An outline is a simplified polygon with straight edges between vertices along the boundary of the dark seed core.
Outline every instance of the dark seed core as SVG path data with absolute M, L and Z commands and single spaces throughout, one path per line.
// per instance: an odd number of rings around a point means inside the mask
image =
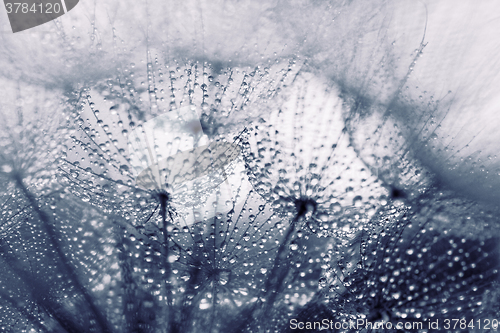
M 302 217 L 309 213 L 313 213 L 315 212 L 317 207 L 317 203 L 312 199 L 306 197 L 302 197 L 300 198 L 295 200 L 295 206 L 297 211 L 297 215 L 298 217 Z

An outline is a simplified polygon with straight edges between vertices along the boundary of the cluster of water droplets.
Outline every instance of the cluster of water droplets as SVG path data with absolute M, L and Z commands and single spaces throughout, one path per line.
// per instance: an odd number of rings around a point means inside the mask
M 297 277 L 289 280 L 285 290 L 280 290 L 280 301 L 284 302 L 283 312 L 289 315 L 300 305 L 306 303 L 314 293 L 319 272 L 316 264 L 320 246 L 300 230 L 292 243 L 285 236 L 290 221 L 257 193 L 247 179 L 247 170 L 237 166 L 227 174 L 233 198 L 214 201 L 215 216 L 207 219 L 203 214 L 194 213 L 194 223 L 186 221 L 169 184 L 158 184 L 161 190 L 145 188 L 137 184 L 127 144 L 130 133 L 147 122 L 166 113 L 184 112 L 186 106 L 197 112 L 204 133 L 210 140 L 232 142 L 239 145 L 254 120 L 265 116 L 270 104 L 276 103 L 276 97 L 298 69 L 293 61 L 255 68 L 223 68 L 221 64 L 212 65 L 195 62 L 183 65 L 173 62 L 163 65 L 157 60 L 141 64 L 146 68 L 145 74 L 135 63 L 119 71 L 116 77 L 73 92 L 68 97 L 66 110 L 72 126 L 71 139 L 60 159 L 60 181 L 71 194 L 92 205 L 107 216 L 108 223 L 114 223 L 118 231 L 113 244 L 118 265 L 113 265 L 114 274 L 108 273 L 99 276 L 119 276 L 115 282 L 120 291 L 116 291 L 128 319 L 127 327 L 142 327 L 151 329 L 165 324 L 186 331 L 194 331 L 209 324 L 214 332 L 232 324 L 226 320 L 230 312 L 237 322 L 243 313 L 251 313 L 266 297 L 266 288 L 273 270 L 273 261 L 283 244 L 292 264 L 284 271 L 297 273 Z M 153 316 L 145 313 L 152 308 L 158 309 Z M 164 154 L 163 150 L 155 147 L 155 154 Z M 109 289 L 110 283 L 107 277 L 108 283 L 100 289 Z
M 442 193 L 423 205 L 416 201 L 409 205 L 389 205 L 378 212 L 376 218 L 385 222 L 385 226 L 370 226 L 359 232 L 350 243 L 338 248 L 333 248 L 323 254 L 325 260 L 323 277 L 319 281 L 319 287 L 325 298 L 326 305 L 337 320 L 362 319 L 372 323 L 385 321 L 394 324 L 406 321 L 424 322 L 428 330 L 428 322 L 450 318 L 485 318 L 491 315 L 488 299 L 496 296 L 499 267 L 497 218 L 484 212 L 483 207 L 463 199 L 449 202 Z M 466 216 L 469 224 L 481 225 L 482 232 L 463 233 L 463 226 L 450 220 L 461 214 Z M 448 207 L 448 211 L 438 208 L 444 204 Z
M 292 84 L 283 89 L 283 93 L 275 98 L 272 111 L 266 119 L 255 125 L 243 147 L 250 178 L 256 190 L 272 204 L 274 208 L 290 215 L 307 215 L 311 231 L 321 234 L 341 236 L 355 230 L 368 221 L 389 194 L 369 168 L 360 160 L 351 146 L 342 117 L 343 103 L 338 92 L 313 74 L 302 71 L 295 78 Z
M 80 38 L 77 28 L 87 33 L 88 20 L 57 22 L 43 34 L 43 48 L 25 35 L 16 40 L 5 39 L 3 54 L 10 59 L 1 71 L 6 76 L 41 83 L 40 89 L 23 88 L 13 102 L 8 90 L 1 94 L 0 167 L 0 324 L 3 329 L 46 332 L 73 331 L 110 332 L 250 332 L 288 331 L 290 318 L 308 321 L 363 319 L 374 321 L 429 321 L 448 318 L 498 319 L 498 214 L 448 188 L 465 190 L 478 179 L 492 190 L 500 172 L 491 172 L 497 160 L 492 148 L 469 144 L 477 134 L 442 124 L 455 124 L 446 110 L 453 102 L 452 93 L 434 98 L 407 83 L 425 46 L 423 40 L 414 52 L 398 55 L 395 46 L 405 42 L 399 28 L 388 30 L 394 23 L 385 4 L 271 4 L 221 3 L 221 10 L 195 1 L 174 9 L 167 3 L 130 4 L 121 7 L 131 20 L 125 24 L 137 30 L 136 15 L 147 23 L 148 36 L 126 29 L 128 42 L 119 38 L 116 28 L 98 29 L 100 18 L 94 13 L 89 38 Z M 153 189 L 138 184 L 134 153 L 129 150 L 130 134 L 166 113 L 181 115 L 187 107 L 198 116 L 203 134 L 212 142 L 239 146 L 243 155 L 199 193 L 180 192 L 170 183 L 157 183 Z M 226 59 L 222 61 L 173 60 L 173 54 L 195 55 L 193 59 Z M 93 6 L 94 12 L 108 13 L 118 13 L 118 7 Z M 166 157 L 165 146 L 151 145 L 155 158 Z M 215 196 L 204 214 L 195 202 L 204 202 Z M 481 193 L 481 187 L 470 186 L 469 198 Z M 236 13 L 244 30 L 233 29 Z M 229 196 L 219 186 L 222 180 L 229 187 Z M 298 56 L 279 58 L 274 51 Z M 221 169 L 209 156 L 212 171 Z M 232 18 L 221 24 L 212 17 Z M 411 13 L 420 23 L 422 11 Z M 316 69 L 328 78 L 305 71 Z M 64 86 L 64 93 L 50 89 Z
M 279 63 L 273 66 L 250 68 L 224 68 L 221 64 L 193 63 L 180 64 L 173 61 L 166 64 L 157 59 L 149 59 L 142 64 L 131 64 L 127 67 L 118 69 L 116 76 L 88 87 L 83 87 L 68 96 L 68 113 L 71 118 L 69 126 L 73 127 L 72 142 L 67 143 L 61 166 L 65 184 L 74 189 L 74 194 L 79 196 L 85 201 L 92 201 L 97 205 L 109 210 L 120 206 L 116 211 L 130 220 L 137 220 L 141 213 L 151 208 L 151 193 L 136 185 L 128 144 L 128 135 L 147 121 L 169 112 L 181 112 L 181 107 L 192 107 L 198 115 L 204 134 L 211 139 L 232 142 L 243 130 L 246 123 L 266 110 L 266 101 L 279 91 L 280 87 L 292 71 L 293 62 Z M 155 151 L 155 154 L 163 154 L 163 151 Z M 103 195 L 111 200 L 103 200 Z
M 377 111 L 364 114 L 351 101 L 312 74 L 301 71 L 294 73 L 288 63 L 276 74 L 238 69 L 216 69 L 207 64 L 162 66 L 146 62 L 146 79 L 133 73 L 136 64 L 110 79 L 67 95 L 66 108 L 71 138 L 58 150 L 48 141 L 37 141 L 44 147 L 37 150 L 34 139 L 48 130 L 27 125 L 1 138 L 13 153 L 3 154 L 2 229 L 2 257 L 7 267 L 0 277 L 3 283 L 20 287 L 1 297 L 11 302 L 2 315 L 6 318 L 20 312 L 23 323 L 43 329 L 89 327 L 98 331 L 107 325 L 113 329 L 156 331 L 161 327 L 188 332 L 206 328 L 210 331 L 281 330 L 290 318 L 346 320 L 430 320 L 455 316 L 484 317 L 495 303 L 498 272 L 496 234 L 497 216 L 483 207 L 439 186 L 431 171 L 421 164 L 414 151 L 417 139 L 398 133 L 398 120 Z M 181 112 L 186 104 L 198 111 L 202 130 L 212 140 L 236 143 L 244 155 L 227 176 L 233 197 L 213 202 L 215 217 L 194 213 L 194 223 L 188 223 L 169 192 L 148 189 L 137 185 L 127 141 L 132 131 L 165 112 Z M 48 157 L 57 161 L 58 173 L 39 170 Z M 170 97 L 161 99 L 159 87 L 166 84 L 164 70 L 168 70 Z M 362 133 L 373 133 L 363 146 Z M 15 136 L 18 146 L 7 144 Z M 34 277 L 35 284 L 30 287 L 27 279 Z M 230 88 L 236 77 L 239 88 Z M 60 253 L 72 253 L 70 260 Z
M 417 269 L 443 284 L 444 275 L 468 281 L 460 287 L 440 286 L 451 294 L 456 289 L 458 297 L 471 297 L 475 305 L 488 288 L 472 292 L 464 286 L 471 281 L 480 285 L 480 270 L 487 272 L 486 285 L 492 285 L 496 262 L 481 266 L 472 254 L 460 261 L 479 268 L 468 274 L 440 269 L 449 258 L 436 256 L 434 243 L 466 240 L 461 249 L 486 246 L 483 251 L 492 253 L 491 240 L 478 238 L 494 221 L 494 216 L 476 207 L 467 217 L 458 207 L 472 207 L 476 205 L 437 187 L 432 172 L 420 162 L 413 148 L 418 139 L 399 132 L 398 120 L 381 110 L 365 105 L 336 90 L 314 75 L 297 69 L 293 62 L 255 69 L 229 68 L 195 62 L 183 65 L 173 62 L 165 64 L 149 59 L 144 76 L 135 64 L 121 70 L 117 76 L 75 92 L 68 98 L 68 112 L 75 126 L 61 164 L 61 181 L 75 195 L 97 207 L 117 223 L 119 232 L 114 244 L 119 263 L 119 290 L 125 311 L 132 316 L 126 325 L 154 328 L 167 323 L 185 331 L 195 331 L 200 327 L 210 327 L 210 331 L 223 331 L 229 328 L 271 330 L 281 326 L 294 315 L 311 312 L 311 305 L 335 318 L 425 318 L 425 309 L 432 308 L 436 286 L 430 282 L 419 294 L 409 278 Z M 215 207 L 223 207 L 213 218 L 195 214 L 195 224 L 187 223 L 175 206 L 175 198 L 137 185 L 127 145 L 128 136 L 135 129 L 166 112 L 181 112 L 186 105 L 198 113 L 203 132 L 212 140 L 223 140 L 241 145 L 245 167 L 231 170 L 238 180 L 230 186 L 236 197 L 226 202 L 214 202 Z M 421 266 L 421 260 L 410 265 L 410 256 L 425 248 L 440 271 Z M 161 194 L 168 200 L 167 219 L 162 221 Z M 328 288 L 326 303 L 316 291 L 318 281 L 321 290 Z M 436 305 L 431 314 L 452 311 Z M 150 308 L 164 309 L 153 316 L 147 314 Z M 482 220 L 465 234 L 472 220 Z M 272 314 L 272 321 L 263 322 L 264 313 Z M 396 281 L 396 275 L 405 279 Z

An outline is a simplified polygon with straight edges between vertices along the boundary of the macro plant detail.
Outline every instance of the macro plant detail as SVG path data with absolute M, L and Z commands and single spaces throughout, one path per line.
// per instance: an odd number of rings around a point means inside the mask
M 486 59 L 497 52 L 484 22 L 496 22 L 494 5 L 365 1 L 311 3 L 263 1 L 183 2 L 158 1 L 138 2 L 105 0 L 93 4 L 82 1 L 67 15 L 15 37 L 3 34 L 0 50 L 0 330 L 8 332 L 314 332 L 322 329 L 327 332 L 429 332 L 433 330 L 483 332 L 485 320 L 499 319 L 498 178 L 494 123 L 496 64 Z M 446 327 L 446 320 L 458 319 L 458 328 Z M 352 320 L 357 328 L 343 328 Z
M 375 213 L 382 196 L 386 198 L 387 192 L 364 164 L 357 157 L 349 144 L 349 138 L 342 119 L 342 103 L 337 90 L 331 89 L 323 82 L 312 74 L 303 70 L 295 78 L 292 84 L 283 90 L 267 120 L 256 124 L 254 132 L 249 134 L 249 138 L 244 151 L 250 179 L 257 191 L 269 200 L 275 207 L 298 217 L 307 216 L 309 229 L 314 232 L 329 234 L 349 233 L 351 228 L 355 229 Z
M 181 66 L 177 64 L 161 66 L 156 59 L 154 67 L 152 62 L 147 62 L 147 78 L 134 73 L 135 64 L 130 65 L 130 69 L 125 69 L 123 75 L 118 75 L 115 80 L 108 80 L 97 85 L 92 92 L 87 88 L 74 92 L 69 101 L 72 109 L 71 114 L 77 126 L 73 135 L 73 142 L 66 153 L 69 157 L 61 167 L 68 176 L 73 171 L 82 175 L 73 183 L 77 186 L 84 181 L 102 182 L 106 192 L 109 187 L 118 187 L 118 191 L 111 191 L 111 195 L 117 195 L 122 188 L 133 186 L 137 196 L 149 197 L 146 190 L 134 185 L 133 166 L 130 161 L 128 142 L 128 136 L 137 126 L 157 116 L 182 107 L 195 107 L 204 134 L 211 139 L 233 141 L 244 129 L 239 118 L 249 118 L 244 108 L 255 99 L 257 104 L 253 107 L 260 109 L 265 105 L 268 95 L 273 95 L 273 84 L 279 85 L 288 73 L 288 66 L 277 66 L 283 73 L 270 74 L 268 69 L 229 69 L 214 79 L 209 65 L 194 65 Z M 84 189 L 77 192 L 86 200 L 91 200 Z M 91 160 L 79 157 L 89 149 Z M 127 191 L 120 201 L 124 204 L 131 193 Z M 126 207 L 120 210 L 122 214 L 133 214 Z M 104 113 L 102 107 L 111 110 Z M 231 132 L 233 137 L 223 135 Z M 255 82 L 256 88 L 251 87 Z
M 465 236 L 459 225 L 451 227 L 444 232 L 439 224 L 443 223 L 427 216 L 433 210 L 416 205 L 407 207 L 391 207 L 378 213 L 387 223 L 385 227 L 376 227 L 363 230 L 352 244 L 342 249 L 332 249 L 326 256 L 330 261 L 319 284 L 326 294 L 326 304 L 331 309 L 336 319 L 343 318 L 354 320 L 361 319 L 365 324 L 361 325 L 361 331 L 369 331 L 376 328 L 372 325 L 390 322 L 395 326 L 398 321 L 419 322 L 426 323 L 437 320 L 441 322 L 448 318 L 470 318 L 467 323 L 474 318 L 487 318 L 492 315 L 488 298 L 496 297 L 498 276 L 498 249 L 495 228 L 489 229 L 488 225 L 492 224 L 492 217 L 473 214 L 482 209 L 462 200 L 454 209 L 464 211 L 476 224 L 487 226 L 490 232 Z M 434 197 L 435 202 L 446 199 Z M 415 326 L 408 331 L 419 331 Z M 448 213 L 441 212 L 443 220 Z M 380 330 L 385 331 L 386 326 L 379 326 Z M 476 331 L 469 326 L 464 329 Z M 429 329 L 424 327 L 419 330 Z

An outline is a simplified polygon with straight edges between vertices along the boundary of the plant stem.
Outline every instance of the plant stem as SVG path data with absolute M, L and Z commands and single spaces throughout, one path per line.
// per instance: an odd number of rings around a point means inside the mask
M 28 190 L 19 174 L 15 174 L 14 177 L 17 185 L 26 197 L 43 224 L 45 230 L 49 236 L 50 241 L 62 263 L 64 269 L 78 290 L 83 296 L 89 306 L 98 326 L 99 326 L 102 332 L 112 332 L 107 321 L 94 303 L 94 301 L 86 288 L 81 283 L 76 272 L 62 250 L 60 243 L 55 230 L 51 223 L 50 218 L 38 205 L 38 203 L 34 195 Z
M 52 299 L 53 297 L 45 291 L 49 289 L 45 286 L 41 285 L 38 281 L 29 279 L 29 277 L 23 269 L 16 266 L 19 266 L 18 259 L 14 255 L 10 253 L 4 240 L 0 240 L 0 253 L 5 255 L 7 264 L 12 270 L 23 282 L 26 286 L 38 305 L 50 316 L 54 319 L 65 332 L 72 333 L 77 333 L 82 330 L 74 322 L 70 315 L 66 314 Z M 26 311 L 19 310 L 23 313 Z M 39 322 L 38 325 L 42 325 Z
M 167 306 L 168 312 L 167 316 L 169 321 L 169 328 L 167 331 L 171 332 L 175 331 L 176 326 L 174 320 L 173 301 L 172 290 L 170 282 L 171 274 L 171 269 L 169 259 L 169 237 L 167 225 L 167 217 L 166 219 L 169 198 L 167 194 L 159 194 L 160 208 L 160 213 L 162 221 L 163 244 L 164 250 L 163 259 L 163 263 L 165 270 L 165 285 L 167 296 Z M 170 217 L 172 219 L 171 214 Z
M 300 217 L 298 214 L 291 223 L 287 231 L 285 236 L 278 249 L 277 255 L 276 255 L 273 267 L 265 285 L 266 294 L 266 299 L 261 316 L 265 316 L 271 309 L 275 302 L 278 294 L 281 290 L 289 271 L 289 265 L 286 261 L 289 253 L 286 248 L 291 240 Z
M 137 300 L 135 294 L 137 287 L 133 279 L 132 270 L 128 262 L 128 258 L 125 251 L 126 251 L 124 243 L 124 235 L 119 235 L 117 240 L 118 258 L 120 265 L 123 282 L 124 296 L 124 309 L 126 324 L 126 331 L 137 331 L 140 329 L 138 321 L 138 314 L 139 308 Z M 120 231 L 117 232 L 120 234 Z
M 288 255 L 286 248 L 289 244 L 296 228 L 296 224 L 300 221 L 301 215 L 297 214 L 291 223 L 279 247 L 275 258 L 273 267 L 266 281 L 265 286 L 266 300 L 264 304 L 261 308 L 257 305 L 261 304 L 257 302 L 252 306 L 246 319 L 234 332 L 243 332 L 248 325 L 254 318 L 255 313 L 260 311 L 258 323 L 265 323 L 265 317 L 269 315 L 269 312 L 272 308 L 289 272 L 289 266 L 286 262 Z

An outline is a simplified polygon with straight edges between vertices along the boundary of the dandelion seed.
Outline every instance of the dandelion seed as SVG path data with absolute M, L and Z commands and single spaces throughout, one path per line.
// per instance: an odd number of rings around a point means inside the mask
M 498 175 L 494 145 L 487 144 L 498 133 L 491 112 L 496 104 L 495 72 L 496 46 L 487 33 L 498 11 L 491 5 L 470 7 L 458 2 L 441 30 L 443 4 L 361 2 L 329 3 L 272 3 L 187 1 L 175 7 L 164 1 L 80 3 L 75 11 L 45 28 L 14 36 L 3 34 L 0 46 L 2 86 L 0 149 L 0 281 L 0 327 L 14 331 L 171 332 L 254 332 L 291 331 L 290 318 L 308 321 L 351 319 L 386 321 L 390 319 L 425 320 L 467 316 L 477 319 L 498 317 L 496 211 L 459 196 L 448 188 L 496 204 Z M 192 105 L 197 114 L 184 124 L 187 131 L 219 144 L 241 144 L 247 165 L 202 185 L 203 195 L 189 188 L 195 175 L 165 168 L 160 179 L 150 175 L 154 188 L 136 183 L 136 176 L 157 163 L 127 151 L 130 137 L 167 113 L 179 115 Z M 38 86 L 35 97 L 48 92 L 50 105 L 42 98 L 31 99 L 28 94 L 9 93 L 13 82 Z M 20 120 L 18 110 L 31 110 L 26 103 L 55 111 L 47 116 Z M 468 32 L 453 27 L 472 11 L 480 11 L 481 25 L 469 19 Z M 164 143 L 148 146 L 154 155 L 177 156 Z M 229 178 L 227 192 L 221 191 L 219 180 Z M 48 126 L 61 115 L 68 123 Z M 187 157 L 186 170 L 193 166 Z M 222 170 L 215 162 L 211 169 Z
M 350 147 L 348 137 L 344 130 L 341 101 L 338 93 L 310 74 L 301 73 L 295 80 L 293 85 L 283 92 L 283 96 L 278 96 L 274 111 L 267 120 L 255 125 L 255 134 L 251 134 L 244 151 L 252 182 L 257 192 L 270 200 L 276 209 L 282 209 L 284 213 L 306 218 L 309 229 L 320 234 L 335 234 L 341 238 L 343 233 L 342 228 L 349 225 L 354 228 L 366 222 L 368 217 L 375 212 L 385 191 Z
M 349 247 L 339 250 L 337 259 L 332 260 L 324 286 L 330 285 L 335 287 L 327 291 L 329 308 L 336 313 L 337 319 L 354 317 L 363 318 L 371 322 L 380 321 L 415 320 L 425 321 L 438 319 L 437 313 L 458 316 L 474 316 L 487 311 L 479 305 L 484 296 L 494 290 L 498 276 L 497 244 L 496 229 L 484 234 L 466 234 L 459 224 L 439 228 L 439 223 L 434 221 L 431 207 L 415 205 L 411 208 L 384 211 L 390 221 L 385 228 L 372 228 L 361 234 L 359 238 Z M 480 214 L 475 216 L 475 224 L 492 225 L 491 219 Z M 482 207 L 476 205 L 470 205 L 465 210 L 480 212 Z M 463 211 L 466 204 L 465 199 L 460 206 L 455 206 L 455 211 Z M 435 201 L 428 206 L 439 204 Z

